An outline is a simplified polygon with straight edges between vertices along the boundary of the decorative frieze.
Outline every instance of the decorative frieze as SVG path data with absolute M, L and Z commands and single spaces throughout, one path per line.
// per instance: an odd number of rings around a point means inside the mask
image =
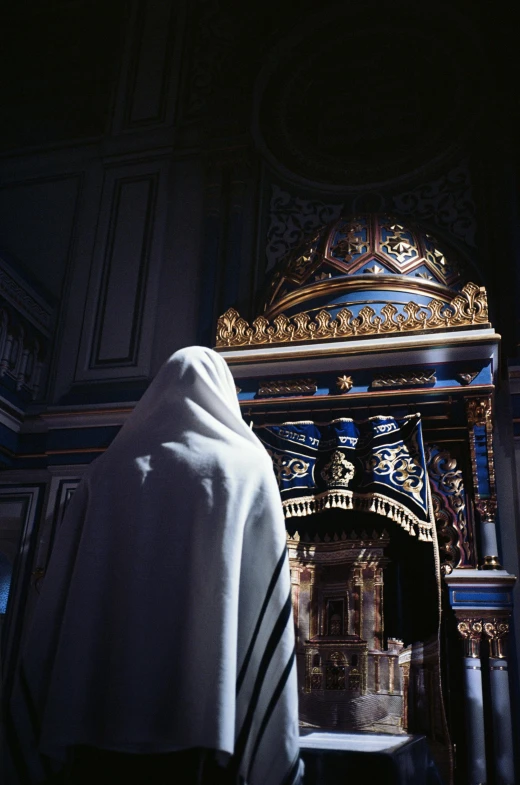
M 456 378 L 457 378 L 461 385 L 465 386 L 470 384 L 478 375 L 479 371 L 470 372 L 464 373 L 463 372 L 456 374 Z
M 305 378 L 303 379 L 280 380 L 266 381 L 260 381 L 258 391 L 258 397 L 266 397 L 282 395 L 293 395 L 314 394 L 317 390 L 317 383 L 315 379 Z
M 400 313 L 393 303 L 387 302 L 378 313 L 370 306 L 364 306 L 356 316 L 346 307 L 342 308 L 334 319 L 327 311 L 321 309 L 313 319 L 306 312 L 290 317 L 280 314 L 271 321 L 262 316 L 257 317 L 250 325 L 235 309 L 230 308 L 217 321 L 216 347 L 274 344 L 344 338 L 371 335 L 383 335 L 468 326 L 488 323 L 487 295 L 484 288 L 468 282 L 448 305 L 437 299 L 430 301 L 424 306 L 411 301 L 403 306 L 404 315 Z
M 491 416 L 491 398 L 472 398 L 470 399 L 466 399 L 466 407 L 467 421 L 470 426 L 481 425 L 486 425 Z
M 472 197 L 468 162 L 464 161 L 436 180 L 425 182 L 412 189 L 390 197 L 381 191 L 374 195 L 379 202 L 381 212 L 396 211 L 401 215 L 411 215 L 416 220 L 421 219 L 434 220 L 436 224 L 473 248 L 475 244 L 475 232 L 476 228 L 475 207 Z M 303 194 L 290 192 L 273 183 L 270 199 L 266 254 L 268 260 L 267 269 L 271 268 L 282 259 L 312 231 L 336 219 L 343 213 L 357 212 L 359 200 L 341 196 L 342 202 L 326 202 L 305 198 Z
M 469 166 L 468 161 L 463 160 L 460 164 L 447 172 L 436 180 L 424 183 L 410 190 L 397 195 L 393 199 L 393 207 L 402 214 L 412 214 L 416 220 L 423 219 L 434 220 L 437 225 L 448 231 L 471 247 L 475 247 L 476 219 L 476 210 L 473 198 Z
M 329 204 L 316 200 L 301 198 L 281 189 L 278 185 L 273 185 L 269 210 L 270 224 L 267 234 L 266 256 L 268 260 L 267 270 L 272 268 L 311 233 L 338 218 L 342 210 L 343 204 Z
M 415 370 L 417 371 L 378 374 L 374 375 L 372 383 L 372 387 L 377 388 L 384 388 L 416 386 L 427 386 L 434 385 L 437 380 L 434 370 Z

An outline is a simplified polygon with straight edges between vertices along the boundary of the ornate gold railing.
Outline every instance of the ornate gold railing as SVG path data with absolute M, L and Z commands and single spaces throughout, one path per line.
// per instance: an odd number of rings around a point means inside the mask
M 434 330 L 488 324 L 488 309 L 486 289 L 468 282 L 449 304 L 434 299 L 423 305 L 411 301 L 403 306 L 404 313 L 399 313 L 395 305 L 389 302 L 382 307 L 379 314 L 371 306 L 365 305 L 356 317 L 347 307 L 342 308 L 334 319 L 326 310 L 319 311 L 313 319 L 308 313 L 301 313 L 290 317 L 280 314 L 271 321 L 261 315 L 250 324 L 232 307 L 217 320 L 216 347 L 227 347 L 327 340 L 363 336 Z

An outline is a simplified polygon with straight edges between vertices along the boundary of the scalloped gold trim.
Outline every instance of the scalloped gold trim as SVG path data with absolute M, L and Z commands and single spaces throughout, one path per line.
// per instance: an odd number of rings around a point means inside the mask
M 433 299 L 423 306 L 412 301 L 402 306 L 406 315 L 400 314 L 392 303 L 386 303 L 381 310 L 381 316 L 370 306 L 364 306 L 356 318 L 348 308 L 342 308 L 333 320 L 326 310 L 321 310 L 312 321 L 308 314 L 302 313 L 290 317 L 280 314 L 270 322 L 263 316 L 259 316 L 250 325 L 236 310 L 231 308 L 217 320 L 216 347 L 245 346 L 338 339 L 347 337 L 420 331 L 488 324 L 488 310 L 486 290 L 472 283 L 467 283 L 448 305 Z

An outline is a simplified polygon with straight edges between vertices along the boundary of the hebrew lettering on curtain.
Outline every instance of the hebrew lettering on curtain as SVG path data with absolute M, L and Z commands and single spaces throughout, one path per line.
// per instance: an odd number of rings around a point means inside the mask
M 357 422 L 349 418 L 336 419 L 325 425 L 319 425 L 311 421 L 289 422 L 278 425 L 265 426 L 258 430 L 258 435 L 272 458 L 286 517 L 309 515 L 327 508 L 353 509 L 380 514 L 393 520 L 411 535 L 431 542 L 434 524 L 422 434 L 420 415 L 414 414 L 398 420 L 390 416 L 377 416 Z

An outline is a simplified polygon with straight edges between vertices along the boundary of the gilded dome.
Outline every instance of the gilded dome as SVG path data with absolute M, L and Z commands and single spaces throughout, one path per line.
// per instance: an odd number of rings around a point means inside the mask
M 471 280 L 475 278 L 457 252 L 417 226 L 389 214 L 361 214 L 341 218 L 321 228 L 288 254 L 271 276 L 264 301 L 263 312 L 250 325 L 232 308 L 220 317 L 217 329 L 217 346 L 237 346 L 344 339 L 371 335 L 378 336 L 415 331 L 431 331 L 489 326 L 486 290 Z
M 422 294 L 431 297 L 452 299 L 448 291 L 459 291 L 469 279 L 464 266 L 452 249 L 448 250 L 431 235 L 410 224 L 404 224 L 402 219 L 386 214 L 365 214 L 351 217 L 343 217 L 320 229 L 293 250 L 283 261 L 272 277 L 265 301 L 265 316 L 270 318 L 282 312 L 292 313 L 295 305 L 306 303 L 307 307 L 315 300 L 318 307 L 330 307 L 332 301 L 348 292 L 355 296 L 356 302 L 368 301 L 358 294 L 363 291 L 368 298 L 376 293 L 387 292 Z

